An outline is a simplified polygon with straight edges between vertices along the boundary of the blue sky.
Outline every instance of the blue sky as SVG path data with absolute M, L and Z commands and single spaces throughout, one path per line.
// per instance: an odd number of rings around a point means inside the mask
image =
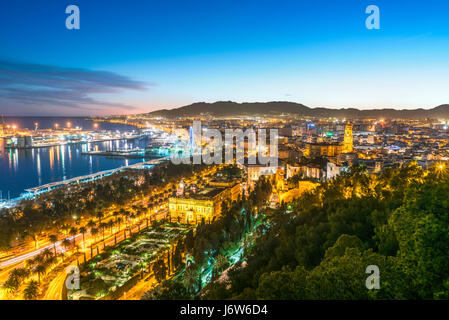
M 449 70 L 449 0 L 418 1 L 284 0 L 208 0 L 144 0 L 125 1 L 81 0 L 1 0 L 0 5 L 0 113 L 12 115 L 74 115 L 134 113 L 181 106 L 199 101 L 233 100 L 238 102 L 284 100 L 298 102 L 312 107 L 405 108 L 428 108 L 449 102 L 448 78 Z M 375 3 L 380 9 L 381 30 L 368 30 L 365 26 L 365 7 Z M 81 30 L 69 30 L 65 28 L 66 8 L 70 3 L 80 7 Z

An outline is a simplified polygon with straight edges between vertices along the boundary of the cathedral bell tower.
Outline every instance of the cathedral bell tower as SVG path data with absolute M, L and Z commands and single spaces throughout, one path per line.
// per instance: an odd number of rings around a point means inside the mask
M 346 125 L 345 130 L 343 145 L 343 153 L 352 153 L 353 151 L 353 141 L 352 124 L 349 123 L 349 121 Z

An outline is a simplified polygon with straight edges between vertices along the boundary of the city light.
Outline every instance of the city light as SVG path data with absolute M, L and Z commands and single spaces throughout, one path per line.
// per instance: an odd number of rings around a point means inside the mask
M 96 308 L 102 312 L 115 306 L 129 312 L 129 317 L 157 317 L 157 307 L 167 319 L 183 318 L 282 318 L 277 313 L 293 304 L 293 314 L 306 315 L 307 300 L 314 300 L 312 315 L 327 309 L 336 314 L 341 301 L 402 300 L 449 300 L 449 98 L 445 84 L 449 73 L 447 3 L 351 3 L 305 1 L 265 2 L 187 0 L 129 3 L 75 0 L 75 4 L 25 0 L 0 3 L 0 19 L 5 25 L 0 64 L 0 300 L 63 300 L 70 301 L 165 300 L 167 304 L 144 302 L 144 311 L 109 303 Z M 34 314 L 66 316 L 50 308 L 41 313 L 34 310 Z M 11 303 L 12 313 L 2 309 L 5 318 L 22 311 Z M 281 308 L 272 308 L 273 300 L 283 300 Z M 79 317 L 91 314 L 77 309 Z M 345 313 L 353 308 L 344 302 Z M 328 308 L 323 301 L 333 301 Z

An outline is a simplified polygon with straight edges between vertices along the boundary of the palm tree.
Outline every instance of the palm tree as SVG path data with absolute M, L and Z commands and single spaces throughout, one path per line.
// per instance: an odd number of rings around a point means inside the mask
M 35 263 L 34 259 L 29 259 L 25 261 L 25 266 L 28 268 L 32 268 L 35 264 Z
M 96 227 L 96 223 L 91 219 L 91 221 L 90 219 L 86 226 L 89 228 L 93 228 Z
M 90 229 L 90 232 L 93 237 L 94 235 L 95 241 L 96 239 L 96 238 L 99 232 L 98 228 L 94 227 Z
M 104 216 L 104 214 L 100 211 L 101 212 L 97 212 L 96 216 L 98 219 L 100 224 L 101 222 L 101 221 Z
M 216 276 L 222 272 L 229 266 L 229 262 L 227 257 L 221 254 L 217 256 L 213 270 L 215 274 L 213 275 Z
M 68 232 L 70 229 L 71 228 L 70 225 L 66 224 L 64 224 L 60 227 L 65 233 L 67 237 L 68 233 Z
M 41 254 L 39 254 L 35 256 L 32 260 L 33 260 L 33 264 L 36 265 L 43 263 L 45 261 L 45 257 Z
M 44 264 L 48 267 L 52 265 L 57 262 L 57 258 L 55 256 L 51 255 L 48 259 L 47 257 L 47 260 L 45 260 Z
M 49 236 L 50 243 L 51 242 L 53 243 L 54 253 L 55 257 L 57 255 L 56 250 L 56 243 L 58 240 L 58 236 L 54 234 L 53 234 Z
M 37 274 L 38 276 L 38 281 L 40 284 L 40 280 L 41 276 L 45 274 L 46 272 L 46 266 L 43 264 L 39 264 L 34 267 L 33 272 Z
M 126 218 L 125 219 L 128 226 L 129 226 L 130 214 L 130 212 L 125 210 L 123 213 L 123 214 Z
M 32 280 L 24 290 L 24 299 L 29 300 L 33 300 L 37 299 L 38 295 L 38 291 L 39 287 L 38 282 Z
M 75 237 L 78 233 L 78 229 L 76 227 L 72 227 L 69 232 L 69 233 L 73 238 L 73 245 L 75 245 L 76 238 Z
M 194 266 L 196 265 L 190 265 L 185 271 L 183 277 L 182 282 L 186 289 L 189 293 L 193 293 L 196 292 L 198 286 L 199 270 Z
M 114 219 L 113 221 L 112 219 L 108 221 L 107 224 L 107 225 L 110 229 L 110 233 L 112 234 L 113 232 L 112 228 L 113 228 L 115 224 Z
M 44 260 L 46 260 L 52 257 L 54 255 L 50 252 L 52 251 L 48 248 L 44 249 L 41 253 L 42 257 L 43 255 Z
M 2 285 L 3 288 L 10 294 L 15 294 L 19 288 L 20 286 L 20 284 L 16 278 L 10 276 Z
M 70 249 L 71 243 L 69 239 L 68 238 L 64 238 L 66 239 L 63 239 L 62 243 L 61 243 L 65 250 L 68 251 Z
M 118 217 L 116 221 L 117 221 L 118 227 L 119 232 L 120 230 L 120 225 L 123 220 L 121 217 Z
M 107 226 L 107 224 L 103 222 L 102 221 L 99 225 L 99 228 L 102 233 L 103 238 L 103 242 L 105 238 L 105 230 Z
M 18 267 L 20 268 L 16 268 L 9 273 L 9 278 L 15 279 L 19 284 L 28 277 L 30 272 L 29 271 L 27 268 L 22 268 Z
M 85 245 L 85 234 L 87 231 L 86 227 L 80 227 L 78 231 L 82 234 L 83 242 L 83 248 Z

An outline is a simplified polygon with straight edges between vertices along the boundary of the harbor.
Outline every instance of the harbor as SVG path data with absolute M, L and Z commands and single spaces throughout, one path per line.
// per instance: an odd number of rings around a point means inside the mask
M 36 187 L 45 186 L 52 188 L 59 185 L 61 181 L 67 181 L 81 177 L 88 179 L 91 174 L 96 179 L 100 177 L 99 173 L 108 174 L 114 170 L 168 156 L 168 150 L 164 154 L 164 148 L 153 152 L 148 152 L 143 156 L 134 157 L 131 155 L 119 157 L 95 156 L 97 152 L 119 150 L 136 150 L 154 146 L 158 143 L 170 141 L 169 135 L 154 128 L 139 128 L 129 125 L 103 122 L 99 123 L 89 119 L 79 118 L 7 118 L 2 121 L 0 131 L 0 207 L 10 206 L 30 194 L 25 191 Z M 33 137 L 20 139 L 18 137 Z

